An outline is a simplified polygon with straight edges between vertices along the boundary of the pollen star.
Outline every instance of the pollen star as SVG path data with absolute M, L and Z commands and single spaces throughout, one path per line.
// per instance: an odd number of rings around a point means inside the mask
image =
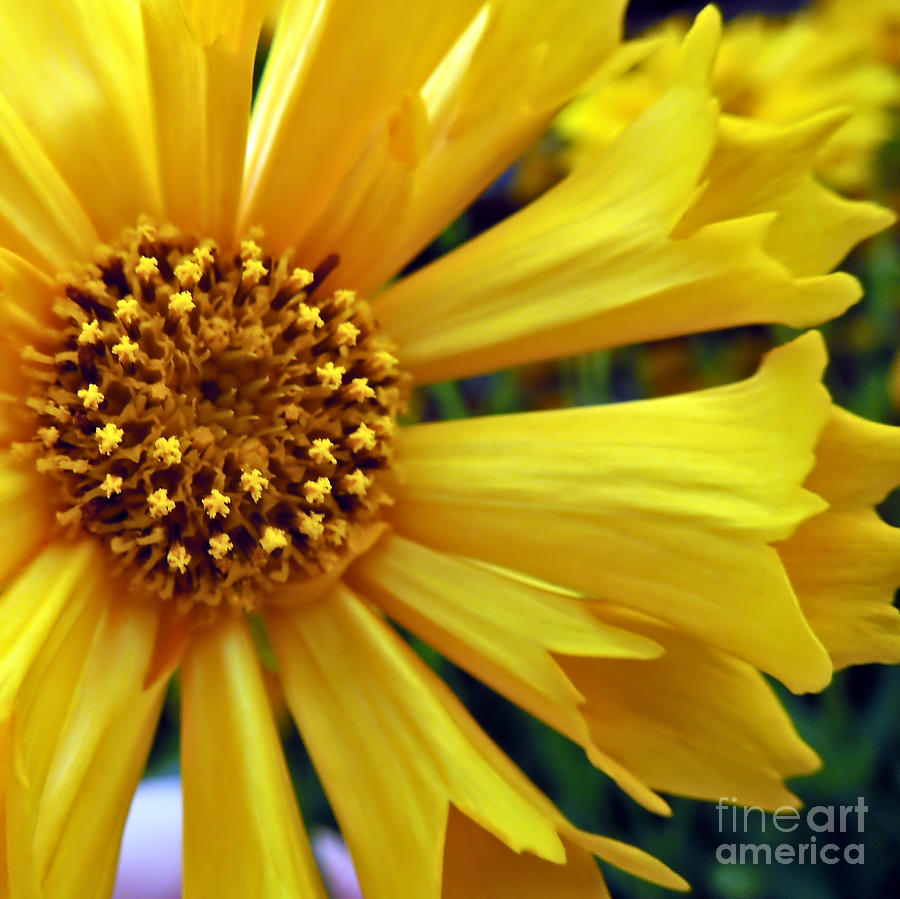
M 79 389 L 76 395 L 81 399 L 85 409 L 97 410 L 104 401 L 105 397 L 96 384 L 90 383 L 87 388 Z
M 336 390 L 340 387 L 343 376 L 345 372 L 344 368 L 329 361 L 322 366 L 316 368 L 316 374 L 321 384 L 330 390 Z
M 167 307 L 177 316 L 184 316 L 196 307 L 192 296 L 189 291 L 180 291 L 172 294 Z
M 124 431 L 113 423 L 109 422 L 102 427 L 98 427 L 95 432 L 95 438 L 98 444 L 99 450 L 103 455 L 110 455 L 120 444 L 124 436 Z
M 277 550 L 287 547 L 289 542 L 285 531 L 271 526 L 267 526 L 264 531 L 260 540 L 260 545 L 267 554 L 271 554 Z
M 139 346 L 125 334 L 112 348 L 112 352 L 119 360 L 123 365 L 127 363 L 135 363 Z
M 113 494 L 120 494 L 122 489 L 123 479 L 122 477 L 110 474 L 107 474 L 101 485 L 101 490 L 103 491 L 107 498 L 111 498 Z
M 256 504 L 260 501 L 263 492 L 269 485 L 269 480 L 263 476 L 259 469 L 252 469 L 249 471 L 243 471 L 241 475 L 240 482 L 241 489 L 250 495 Z
M 167 555 L 167 562 L 170 568 L 179 571 L 179 573 L 184 574 L 192 559 L 191 555 L 182 544 L 177 544 L 172 546 Z
M 152 456 L 155 460 L 161 462 L 167 467 L 181 463 L 182 459 L 182 451 L 180 442 L 178 438 L 174 436 L 164 437 L 161 436 L 154 441 Z
M 166 488 L 159 488 L 148 495 L 147 501 L 151 518 L 157 519 L 165 517 L 175 509 L 176 504 L 168 495 Z
M 223 494 L 218 490 L 214 488 L 207 497 L 202 500 L 202 504 L 208 516 L 213 519 L 219 516 L 224 518 L 228 515 L 231 498 Z
M 84 346 L 98 343 L 102 338 L 102 330 L 99 322 L 94 319 L 83 324 L 77 339 L 78 344 Z
M 347 442 L 352 451 L 356 453 L 374 449 L 377 444 L 377 436 L 373 430 L 364 423 L 361 423 L 347 438 Z
M 129 326 L 138 319 L 139 304 L 134 297 L 128 297 L 118 301 L 116 305 L 115 315 L 124 325 Z
M 332 490 L 331 483 L 328 478 L 323 476 L 313 481 L 307 481 L 303 486 L 303 491 L 307 502 L 315 505 L 323 503 Z
M 371 483 L 371 479 L 366 476 L 361 470 L 355 469 L 343 478 L 341 483 L 344 491 L 361 497 L 365 495 Z
M 228 534 L 221 533 L 210 537 L 208 553 L 216 560 L 222 560 L 228 553 L 233 548 L 233 544 Z
M 329 438 L 317 438 L 312 441 L 312 444 L 308 451 L 309 456 L 315 463 L 320 465 L 329 464 L 336 464 L 336 459 L 331 451 L 334 444 Z

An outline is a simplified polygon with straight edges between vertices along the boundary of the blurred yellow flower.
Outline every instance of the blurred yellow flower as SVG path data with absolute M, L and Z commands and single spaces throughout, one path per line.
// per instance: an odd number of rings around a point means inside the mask
M 844 192 L 865 193 L 870 184 L 874 154 L 891 133 L 890 108 L 900 105 L 900 75 L 887 64 L 874 40 L 875 26 L 868 27 L 861 7 L 870 12 L 875 4 L 858 4 L 841 0 L 824 9 L 815 8 L 784 19 L 744 16 L 727 23 L 714 72 L 715 89 L 724 113 L 774 125 L 788 125 L 830 109 L 844 108 L 846 117 L 819 152 L 815 170 L 822 178 Z M 556 121 L 555 129 L 568 143 L 568 153 L 577 161 L 614 138 L 624 126 L 656 100 L 670 76 L 687 23 L 674 18 L 621 50 L 595 89 L 569 106 Z
M 389 623 L 393 619 L 586 748 L 591 760 L 649 808 L 668 810 L 657 789 L 779 806 L 789 796 L 782 779 L 816 765 L 758 670 L 803 691 L 823 688 L 834 664 L 896 655 L 897 614 L 889 607 L 896 576 L 834 547 L 859 602 L 830 611 L 830 585 L 804 581 L 800 607 L 774 542 L 799 574 L 839 526 L 866 517 L 889 475 L 848 494 L 827 466 L 849 441 L 819 381 L 825 353 L 816 334 L 771 353 L 756 376 L 730 387 L 630 404 L 397 428 L 408 386 L 614 344 L 755 321 L 808 325 L 839 313 L 860 295 L 852 277 L 825 274 L 854 244 L 890 220 L 878 208 L 837 199 L 811 180 L 811 163 L 835 119 L 763 133 L 722 122 L 708 84 L 720 23 L 710 9 L 683 41 L 668 89 L 613 144 L 536 204 L 436 263 L 375 293 L 522 151 L 616 46 L 619 2 L 421 3 L 286 2 L 253 112 L 250 74 L 266 2 L 48 0 L 0 10 L 0 254 L 3 406 L 0 421 L 0 765 L 3 892 L 14 896 L 108 894 L 128 801 L 143 770 L 169 676 L 181 666 L 185 897 L 322 896 L 250 632 L 267 631 L 286 698 L 350 847 L 367 898 L 607 894 L 591 854 L 663 885 L 685 886 L 667 867 L 631 846 L 576 830 L 498 749 Z M 896 533 L 879 524 L 872 553 Z

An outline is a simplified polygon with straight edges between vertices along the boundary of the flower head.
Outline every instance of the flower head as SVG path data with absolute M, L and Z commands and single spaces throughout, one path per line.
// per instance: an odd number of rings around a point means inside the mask
M 814 334 L 771 353 L 753 379 L 711 391 L 629 404 L 399 426 L 410 386 L 584 350 L 749 322 L 815 323 L 839 313 L 859 296 L 852 278 L 826 274 L 848 249 L 888 221 L 876 207 L 834 200 L 808 176 L 828 129 L 820 121 L 758 135 L 722 122 L 707 81 L 719 36 L 718 15 L 707 10 L 684 40 L 665 92 L 613 144 L 534 205 L 411 276 L 391 279 L 503 170 L 606 59 L 618 40 L 620 3 L 385 3 L 370 17 L 355 2 L 287 0 L 259 93 L 247 118 L 263 3 L 164 0 L 118 3 L 0 5 L 6 53 L 0 69 L 0 225 L 4 372 L 26 372 L 4 383 L 2 412 L 4 551 L 0 558 L 0 752 L 9 876 L 48 896 L 80 894 L 110 883 L 125 804 L 143 769 L 168 678 L 180 667 L 185 895 L 322 895 L 272 714 L 253 634 L 266 631 L 289 707 L 328 793 L 367 897 L 436 896 L 546 885 L 547 895 L 606 893 L 592 855 L 669 887 L 685 882 L 640 850 L 577 830 L 492 742 L 392 624 L 396 622 L 585 748 L 590 759 L 646 807 L 666 811 L 660 791 L 778 805 L 788 795 L 782 781 L 815 761 L 758 674 L 762 669 L 798 691 L 823 688 L 836 661 L 896 657 L 897 616 L 881 581 L 863 613 L 834 608 L 821 584 L 804 582 L 799 606 L 789 578 L 805 552 L 825 547 L 839 511 L 866 517 L 888 477 L 855 493 L 854 469 L 834 478 L 834 459 L 866 452 L 866 426 L 841 422 L 820 383 L 825 352 Z M 842 644 L 833 631 L 842 614 L 858 635 Z M 869 583 L 852 557 L 834 568 Z M 37 62 L 56 59 L 61 77 L 44 78 Z M 876 428 L 885 453 L 896 434 Z

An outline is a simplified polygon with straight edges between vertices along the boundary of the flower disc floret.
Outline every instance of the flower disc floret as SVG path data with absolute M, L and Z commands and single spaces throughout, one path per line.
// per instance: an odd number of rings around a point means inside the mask
M 257 608 L 274 583 L 315 577 L 337 564 L 348 533 L 374 523 L 387 499 L 381 483 L 391 458 L 391 433 L 378 422 L 394 421 L 407 390 L 401 376 L 367 304 L 347 289 L 327 293 L 311 271 L 268 254 L 259 237 L 241 242 L 237 253 L 222 252 L 212 241 L 142 222 L 64 283 L 55 309 L 61 324 L 47 333 L 47 345 L 24 352 L 33 388 L 26 408 L 36 437 L 24 446 L 37 458 L 37 468 L 57 481 L 60 525 L 92 533 L 105 542 L 118 569 L 149 594 L 174 599 L 183 607 L 228 605 Z

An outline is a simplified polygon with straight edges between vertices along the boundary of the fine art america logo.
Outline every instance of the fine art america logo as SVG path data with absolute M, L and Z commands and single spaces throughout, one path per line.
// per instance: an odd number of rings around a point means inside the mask
M 803 810 L 784 805 L 769 815 L 758 806 L 738 806 L 734 797 L 729 800 L 724 796 L 716 806 L 719 834 L 735 841 L 720 843 L 716 850 L 716 858 L 719 863 L 732 865 L 745 864 L 811 864 L 864 864 L 864 846 L 861 837 L 865 829 L 865 815 L 869 808 L 861 796 L 854 805 L 819 805 Z M 748 829 L 769 839 L 779 840 L 781 834 L 792 834 L 783 842 L 748 842 Z

